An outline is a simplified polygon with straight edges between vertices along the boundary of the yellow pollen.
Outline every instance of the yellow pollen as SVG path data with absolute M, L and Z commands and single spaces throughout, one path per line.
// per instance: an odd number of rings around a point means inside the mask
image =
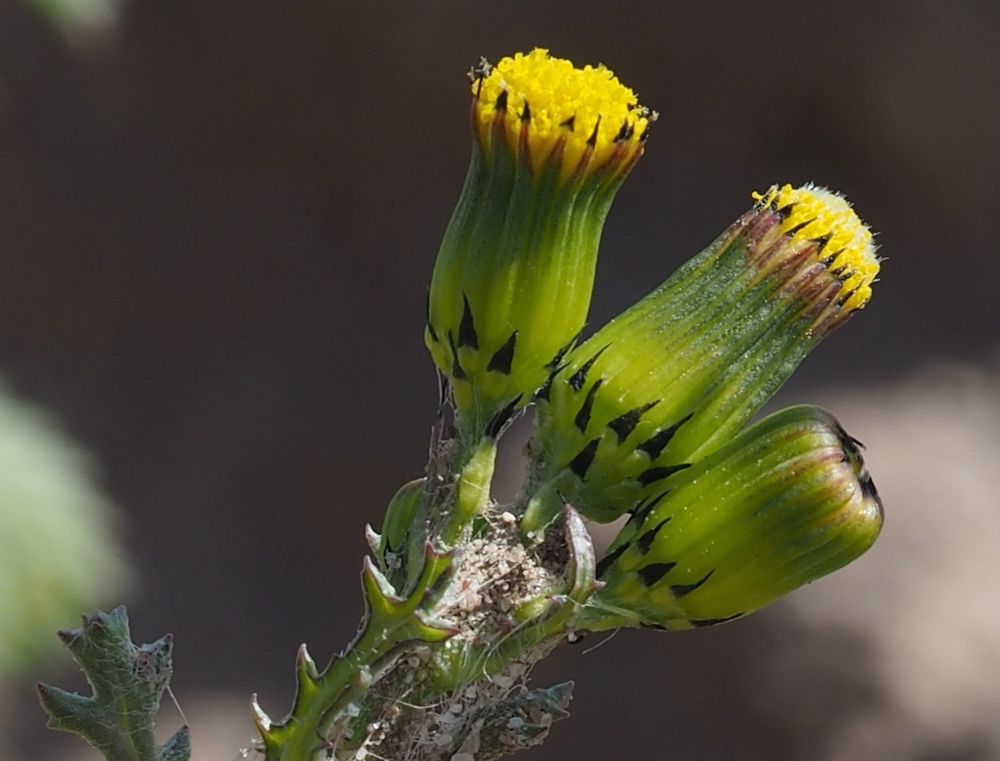
M 810 184 L 795 188 L 788 184 L 780 187 L 776 185 L 764 192 L 751 194 L 761 209 L 768 208 L 781 214 L 780 232 L 790 234 L 793 241 L 821 241 L 820 255 L 830 272 L 836 275 L 842 283 L 840 298 L 844 300 L 843 307 L 849 311 L 861 308 L 869 301 L 872 291 L 871 287 L 880 269 L 871 231 L 858 217 L 848 202 L 841 196 L 824 188 Z
M 533 167 L 548 158 L 560 139 L 566 139 L 563 157 L 564 176 L 572 173 L 589 146 L 594 150 L 586 169 L 592 170 L 602 166 L 621 148 L 627 156 L 633 156 L 640 148 L 647 129 L 655 114 L 640 106 L 634 92 L 622 84 L 612 72 L 603 65 L 576 68 L 569 60 L 552 57 L 546 49 L 537 48 L 529 52 L 503 58 L 497 66 L 483 69 L 472 86 L 477 124 L 481 137 L 485 138 L 489 126 L 501 111 L 509 146 L 517 146 L 525 120 Z

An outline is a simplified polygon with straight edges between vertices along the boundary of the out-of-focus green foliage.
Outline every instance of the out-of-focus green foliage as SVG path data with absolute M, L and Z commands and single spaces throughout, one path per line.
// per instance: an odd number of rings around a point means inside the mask
M 92 481 L 86 457 L 67 437 L 54 429 L 42 411 L 12 398 L 0 386 L 0 678 L 13 677 L 56 648 L 58 641 L 51 633 L 120 592 L 126 576 L 124 564 L 113 542 L 111 506 Z
M 115 24 L 120 3 L 115 0 L 24 0 L 27 4 L 53 23 L 63 34 L 72 39 L 86 36 L 107 30 Z

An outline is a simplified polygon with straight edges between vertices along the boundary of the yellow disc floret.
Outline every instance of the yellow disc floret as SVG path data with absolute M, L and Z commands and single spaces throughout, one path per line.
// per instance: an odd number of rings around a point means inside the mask
M 779 231 L 792 237 L 793 241 L 806 241 L 820 243 L 820 255 L 831 273 L 841 280 L 840 298 L 844 309 L 851 311 L 863 307 L 871 297 L 871 287 L 880 269 L 871 231 L 858 217 L 848 202 L 841 196 L 824 188 L 808 184 L 795 188 L 787 184 L 780 187 L 776 185 L 763 193 L 752 193 L 760 208 L 770 208 L 781 216 Z
M 502 123 L 508 146 L 522 145 L 522 136 L 526 136 L 532 165 L 536 167 L 553 155 L 553 150 L 562 142 L 563 176 L 572 174 L 586 156 L 583 172 L 587 173 L 605 165 L 611 160 L 621 161 L 636 156 L 655 113 L 640 106 L 634 92 L 619 81 L 612 71 L 602 65 L 577 68 L 569 60 L 552 57 L 546 49 L 537 48 L 526 54 L 522 53 L 502 59 L 496 67 L 483 66 L 472 86 L 476 126 L 484 143 L 492 124 Z

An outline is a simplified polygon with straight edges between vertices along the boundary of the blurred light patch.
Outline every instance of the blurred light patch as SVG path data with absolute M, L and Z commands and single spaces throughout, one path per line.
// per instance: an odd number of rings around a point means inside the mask
M 842 632 L 871 652 L 864 678 L 870 689 L 864 710 L 839 730 L 826 757 L 830 761 L 877 758 L 883 761 L 942 758 L 973 761 L 1000 758 L 1000 683 L 996 671 L 1000 658 L 1000 561 L 1000 356 L 976 368 L 948 365 L 933 366 L 896 385 L 871 389 L 867 392 L 819 394 L 821 402 L 837 408 L 845 425 L 868 445 L 867 462 L 876 474 L 888 517 L 878 546 L 851 567 L 791 598 L 788 610 L 808 630 Z M 789 693 L 779 670 L 771 686 L 775 703 L 789 706 L 777 696 Z
M 112 31 L 117 22 L 120 5 L 116 0 L 23 0 L 31 7 L 51 22 L 70 42 L 79 43 L 89 42 L 102 35 Z
M 0 681 L 25 674 L 59 646 L 55 631 L 76 625 L 79 614 L 113 602 L 128 579 L 125 565 L 114 539 L 112 506 L 94 483 L 85 453 L 53 427 L 42 410 L 12 398 L 0 386 Z

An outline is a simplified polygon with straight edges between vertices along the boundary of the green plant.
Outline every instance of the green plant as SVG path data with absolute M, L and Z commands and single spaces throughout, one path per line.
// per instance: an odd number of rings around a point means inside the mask
M 811 406 L 793 407 L 746 426 L 815 345 L 868 301 L 878 268 L 870 233 L 842 198 L 815 186 L 773 186 L 717 239 L 656 290 L 586 340 L 579 340 L 589 306 L 601 229 L 615 194 L 640 156 L 655 116 L 604 67 L 580 69 L 537 50 L 473 71 L 473 153 L 469 173 L 434 267 L 425 336 L 446 390 L 425 476 L 403 486 L 389 504 L 381 531 L 367 530 L 371 552 L 361 571 L 367 613 L 356 640 L 320 670 L 302 646 L 297 657 L 297 694 L 287 717 L 275 722 L 254 702 L 254 717 L 266 761 L 330 759 L 494 759 L 542 742 L 553 721 L 565 716 L 572 685 L 530 690 L 526 683 L 532 666 L 562 641 L 585 632 L 628 626 L 677 630 L 710 626 L 738 618 L 856 558 L 875 542 L 883 511 L 855 440 L 828 413 Z M 93 699 L 41 688 L 55 727 L 79 732 L 117 761 L 186 758 L 186 735 L 157 751 L 146 731 L 169 672 L 169 644 L 137 649 L 128 642 L 123 612 L 89 618 L 81 630 L 64 636 L 95 688 Z M 511 420 L 531 406 L 538 417 L 522 491 L 510 505 L 490 498 L 497 446 Z M 597 559 L 584 519 L 606 522 L 630 516 L 606 555 Z

